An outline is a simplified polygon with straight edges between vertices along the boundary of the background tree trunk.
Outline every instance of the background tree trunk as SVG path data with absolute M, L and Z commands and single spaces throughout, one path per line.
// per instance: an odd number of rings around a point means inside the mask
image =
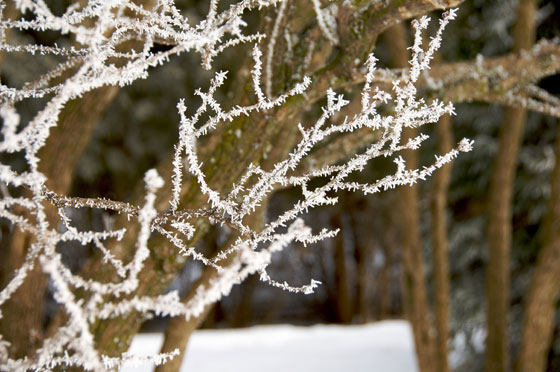
M 353 314 L 348 267 L 345 243 L 345 237 L 348 227 L 343 219 L 348 217 L 343 210 L 339 210 L 331 220 L 332 229 L 340 229 L 339 233 L 335 239 L 333 256 L 334 266 L 334 287 L 336 314 L 339 322 L 344 323 L 351 323 Z
M 517 152 L 521 142 L 526 115 L 526 110 L 518 108 L 506 108 L 503 122 L 500 128 L 498 152 L 495 159 L 490 182 L 490 188 L 487 206 L 489 255 L 486 273 L 488 311 L 487 309 L 486 372 L 504 372 L 509 371 L 510 359 L 509 352 L 508 319 L 510 295 L 510 254 L 512 234 L 512 207 L 513 189 L 516 170 Z M 514 30 L 514 52 L 530 48 L 533 43 L 535 30 L 536 5 L 534 0 L 521 0 L 518 7 L 516 24 Z
M 539 253 L 537 262 L 525 300 L 525 309 L 520 348 L 516 365 L 516 372 L 545 372 L 547 364 L 547 356 L 552 338 L 557 301 L 560 293 L 560 132 L 558 130 L 555 147 L 556 161 L 551 180 L 551 192 L 548 209 L 548 214 L 543 226 L 544 243 Z
M 434 287 L 435 297 L 434 306 L 436 329 L 436 346 L 437 370 L 443 372 L 449 372 L 448 351 L 449 323 L 449 263 L 447 239 L 447 224 L 446 220 L 447 206 L 447 191 L 451 176 L 452 164 L 448 163 L 434 174 L 434 186 L 432 198 L 432 245 Z M 438 152 L 442 154 L 452 150 L 452 136 L 451 119 L 450 115 L 444 115 L 439 121 L 436 126 L 438 145 Z
M 421 242 L 418 188 L 414 185 L 399 187 L 399 218 L 401 241 L 403 252 L 404 286 L 404 293 L 405 311 L 412 327 L 420 372 L 436 371 L 434 341 L 427 295 L 424 261 Z M 391 56 L 395 67 L 405 68 L 409 66 L 409 60 L 408 45 L 405 26 L 401 23 L 388 29 L 385 35 Z M 418 165 L 418 157 L 416 152 L 408 150 L 401 153 L 409 169 L 416 169 Z M 406 143 L 410 139 L 416 136 L 417 131 L 412 128 L 403 128 L 402 143 Z
M 367 204 L 367 200 L 360 200 L 351 209 L 358 209 L 358 212 L 350 213 L 352 231 L 354 242 L 354 256 L 356 268 L 356 286 L 355 315 L 359 316 L 360 322 L 365 323 L 372 321 L 371 295 L 372 291 L 372 287 L 370 283 L 372 275 L 370 271 L 371 257 L 371 249 L 374 243 L 371 231 L 371 221 L 363 218 L 365 213 L 370 212 Z M 384 292 L 389 292 L 388 288 L 385 288 Z M 361 208 L 366 208 L 366 211 L 362 211 Z

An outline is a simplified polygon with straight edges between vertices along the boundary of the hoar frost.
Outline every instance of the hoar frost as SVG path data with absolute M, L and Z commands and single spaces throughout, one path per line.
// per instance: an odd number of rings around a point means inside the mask
M 266 170 L 252 163 L 225 196 L 208 184 L 197 150 L 197 142 L 201 137 L 238 118 L 282 106 L 289 98 L 304 94 L 313 81 L 305 76 L 289 90 L 274 97 L 271 88 L 274 47 L 287 1 L 243 0 L 220 12 L 217 0 L 211 1 L 207 18 L 192 27 L 171 0 L 159 0 L 151 11 L 126 0 L 92 0 L 82 7 L 72 6 L 62 15 L 56 15 L 41 1 L 22 0 L 15 2 L 22 13 L 32 13 L 35 17 L 2 21 L 0 28 L 0 51 L 7 53 L 49 54 L 68 59 L 36 81 L 17 89 L 0 84 L 0 115 L 3 121 L 0 153 L 25 153 L 27 170 L 19 171 L 6 164 L 0 164 L 0 182 L 8 186 L 26 189 L 29 196 L 13 197 L 5 193 L 0 202 L 0 216 L 35 238 L 23 263 L 0 294 L 0 306 L 6 302 L 21 285 L 34 265 L 40 265 L 52 284 L 55 299 L 66 312 L 67 320 L 31 358 L 15 358 L 8 353 L 9 343 L 0 336 L 0 369 L 8 371 L 41 370 L 71 366 L 98 371 L 118 369 L 124 362 L 161 364 L 174 357 L 178 352 L 147 357 L 123 354 L 119 357 L 104 356 L 96 350 L 90 326 L 100 321 L 134 312 L 149 315 L 193 317 L 199 315 L 207 305 L 219 300 L 250 275 L 255 274 L 270 285 L 292 292 L 311 293 L 320 283 L 312 278 L 308 285 L 296 286 L 271 278 L 267 272 L 274 253 L 281 251 L 294 242 L 309 244 L 335 236 L 337 231 L 323 230 L 314 234 L 300 216 L 313 208 L 337 203 L 336 191 L 344 190 L 374 193 L 401 185 L 411 185 L 450 161 L 461 151 L 471 151 L 472 142 L 464 139 L 451 152 L 437 156 L 432 164 L 420 169 L 408 169 L 403 159 L 396 155 L 402 150 L 419 148 L 427 136 L 421 135 L 403 144 L 401 140 L 402 129 L 436 122 L 442 115 L 453 114 L 453 106 L 435 100 L 429 103 L 417 98 L 415 84 L 439 47 L 443 28 L 456 15 L 454 10 L 444 13 L 439 29 L 426 50 L 421 49 L 421 31 L 429 25 L 426 16 L 413 23 L 415 33 L 410 70 L 394 86 L 391 94 L 373 86 L 377 60 L 371 55 L 365 63 L 365 82 L 360 96 L 361 112 L 338 121 L 332 119 L 350 102 L 331 89 L 326 90 L 327 104 L 312 126 L 297 125 L 302 138 L 285 159 Z M 179 133 L 172 161 L 173 175 L 165 181 L 154 169 L 145 173 L 145 203 L 138 205 L 98 198 L 74 198 L 56 194 L 46 186 L 45 176 L 39 171 L 39 152 L 69 101 L 97 88 L 109 85 L 123 86 L 148 76 L 150 68 L 166 63 L 173 55 L 189 51 L 200 54 L 204 68 L 211 68 L 214 58 L 226 49 L 242 43 L 253 43 L 251 74 L 256 103 L 226 109 L 215 97 L 216 91 L 227 79 L 227 72 L 216 72 L 206 92 L 196 91 L 203 104 L 188 118 L 184 99 L 177 104 Z M 139 275 L 150 253 L 148 241 L 153 233 L 162 234 L 176 249 L 176 254 L 190 257 L 218 270 L 218 276 L 206 287 L 200 287 L 189 303 L 181 302 L 176 292 L 154 297 L 135 295 L 139 282 Z M 125 214 L 140 226 L 132 258 L 126 263 L 105 244 L 110 240 L 123 238 L 126 230 L 78 231 L 68 213 L 68 208 L 97 208 Z M 317 145 L 330 137 L 362 129 L 377 131 L 380 137 L 363 151 L 336 165 L 325 165 L 297 175 L 294 171 Z M 66 267 L 56 246 L 67 241 L 92 244 L 102 253 L 104 264 L 112 266 L 118 274 L 118 281 L 104 282 L 81 278 Z M 196 232 L 194 220 L 200 218 L 226 225 L 241 234 L 234 244 L 213 258 L 207 258 L 186 243 Z M 298 187 L 303 198 L 258 230 L 254 230 L 242 221 L 259 207 L 278 185 Z M 71 35 L 81 47 L 46 47 L 38 45 L 9 45 L 4 36 L 11 29 L 25 31 L 48 30 Z M 278 11 L 270 38 L 260 34 L 245 34 L 243 14 L 250 9 L 277 6 Z M 350 182 L 349 176 L 362 170 L 373 158 L 394 156 L 397 172 L 367 183 Z M 318 0 L 312 0 L 317 21 L 324 36 L 334 45 L 339 43 L 334 15 L 337 10 L 334 4 L 324 9 Z M 198 188 L 207 200 L 207 208 L 182 210 L 180 202 L 186 172 L 196 179 Z M 45 106 L 27 123 L 23 123 L 15 107 L 17 103 L 36 97 L 48 97 Z M 156 210 L 155 198 L 166 183 L 171 187 L 171 198 L 165 211 Z M 45 205 L 49 203 L 57 208 L 62 229 L 47 221 Z M 119 52 L 117 46 L 131 38 L 131 34 L 143 43 L 140 49 Z M 378 105 L 394 102 L 394 115 L 384 116 L 377 111 Z M 153 52 L 155 42 L 172 45 L 167 51 Z M 328 180 L 321 186 L 313 187 L 309 184 L 317 176 Z M 15 207 L 29 211 L 28 215 L 16 214 Z M 127 61 L 117 66 L 110 61 L 115 58 Z M 85 20 L 95 21 L 94 27 L 84 27 Z M 77 298 L 77 289 L 85 291 L 88 295 Z M 62 83 L 56 79 L 72 71 Z M 220 265 L 226 257 L 231 259 L 227 265 Z

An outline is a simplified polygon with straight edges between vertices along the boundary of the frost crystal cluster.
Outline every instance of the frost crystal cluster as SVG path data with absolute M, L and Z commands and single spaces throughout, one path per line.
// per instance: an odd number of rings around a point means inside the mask
M 360 191 L 369 194 L 402 185 L 412 185 L 472 146 L 470 141 L 462 140 L 455 150 L 437 157 L 432 164 L 421 169 L 408 169 L 399 152 L 406 149 L 418 149 L 427 136 L 421 135 L 402 144 L 401 134 L 404 127 L 416 127 L 435 122 L 443 115 L 453 113 L 453 106 L 438 101 L 426 102 L 416 97 L 415 83 L 427 68 L 440 43 L 442 30 L 455 13 L 451 10 L 443 15 L 438 32 L 425 51 L 421 47 L 421 32 L 429 22 L 425 17 L 413 23 L 416 33 L 409 69 L 388 93 L 375 87 L 376 59 L 371 54 L 364 65 L 365 84 L 362 89 L 359 113 L 340 119 L 338 115 L 349 102 L 332 88 L 325 91 L 326 103 L 313 125 L 298 125 L 300 140 L 287 157 L 268 169 L 252 163 L 225 194 L 214 190 L 208 182 L 197 151 L 198 139 L 241 117 L 248 117 L 283 105 L 293 97 L 304 95 L 313 81 L 306 77 L 282 94 L 271 96 L 273 46 L 279 29 L 275 24 L 271 36 L 246 32 L 243 17 L 248 11 L 276 7 L 281 20 L 285 0 L 242 0 L 220 12 L 217 0 L 211 1 L 206 18 L 193 25 L 170 0 L 158 0 L 150 10 L 127 0 L 93 0 L 71 6 L 62 14 L 55 15 L 42 0 L 19 0 L 14 3 L 24 17 L 17 20 L 3 20 L 0 26 L 0 51 L 4 53 L 49 54 L 65 60 L 36 80 L 17 88 L 0 84 L 1 154 L 22 154 L 26 164 L 18 168 L 8 164 L 0 164 L 0 181 L 3 193 L 0 203 L 0 217 L 9 221 L 13 227 L 34 237 L 23 262 L 0 293 L 0 318 L 2 307 L 24 282 L 29 272 L 38 265 L 49 278 L 57 302 L 65 313 L 65 323 L 48 338 L 32 357 L 16 358 L 9 354 L 9 342 L 0 336 L 0 371 L 50 370 L 57 367 L 76 366 L 88 370 L 114 370 L 127 361 L 164 363 L 178 352 L 148 357 L 125 354 L 117 358 L 102 355 L 96 348 L 91 328 L 93 324 L 131 313 L 192 317 L 200 314 L 207 305 L 217 301 L 250 275 L 255 274 L 270 285 L 294 292 L 312 293 L 318 282 L 312 279 L 308 285 L 296 286 L 274 280 L 266 271 L 274 254 L 296 241 L 307 245 L 334 236 L 336 231 L 312 232 L 301 217 L 310 208 L 337 203 L 336 190 Z M 163 179 L 154 168 L 145 173 L 145 198 L 142 206 L 100 198 L 85 199 L 60 195 L 46 187 L 46 177 L 40 171 L 40 150 L 59 121 L 61 111 L 69 102 L 99 87 L 112 85 L 125 86 L 139 79 L 149 78 L 149 69 L 165 63 L 174 55 L 185 52 L 199 53 L 204 68 L 211 69 L 214 58 L 226 49 L 243 43 L 252 45 L 252 84 L 256 103 L 227 107 L 216 98 L 216 92 L 226 79 L 227 72 L 216 72 L 206 92 L 196 91 L 203 102 L 193 115 L 188 116 L 184 99 L 177 104 L 179 137 L 174 149 L 171 179 Z M 139 284 L 138 276 L 150 254 L 149 239 L 158 233 L 176 248 L 174 254 L 190 257 L 216 269 L 219 273 L 207 288 L 202 287 L 189 302 L 181 302 L 176 292 L 153 297 L 136 294 Z M 364 128 L 375 132 L 378 140 L 342 162 L 299 172 L 295 171 L 314 148 L 328 138 Z M 97 208 L 128 215 L 130 225 L 137 224 L 134 254 L 123 259 L 113 250 L 128 233 L 126 228 L 103 231 L 79 231 L 68 211 L 77 208 Z M 83 245 L 93 244 L 102 256 L 104 265 L 112 266 L 119 278 L 113 282 L 81 277 L 66 267 L 57 246 L 67 241 L 76 241 Z M 201 218 L 238 230 L 239 237 L 234 244 L 215 257 L 205 257 L 188 244 Z M 278 186 L 300 188 L 302 197 L 298 202 L 257 230 L 244 222 Z M 5 35 L 12 30 L 27 31 L 52 31 L 71 36 L 75 46 L 45 46 L 33 44 L 9 44 Z M 359 183 L 349 179 L 376 157 L 394 157 L 396 172 L 368 183 Z M 336 23 L 331 20 L 334 8 L 321 9 L 319 0 L 312 0 L 321 30 L 333 44 L 338 43 Z M 194 179 L 206 202 L 204 208 L 190 208 L 180 203 L 186 179 Z M 45 105 L 30 119 L 23 123 L 17 109 L 20 103 L 39 98 Z M 165 210 L 156 209 L 156 198 L 167 186 L 170 194 Z M 46 207 L 58 209 L 57 221 L 48 221 Z M 381 115 L 378 108 L 394 104 L 392 115 Z M 311 182 L 316 176 L 326 180 L 319 186 L 312 186 Z M 164 52 L 154 49 L 156 43 L 170 45 Z M 6 4 L 0 4 L 0 11 L 6 11 Z

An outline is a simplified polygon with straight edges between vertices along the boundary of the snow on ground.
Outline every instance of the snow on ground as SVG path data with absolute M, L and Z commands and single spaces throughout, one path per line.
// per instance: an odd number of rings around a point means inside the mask
M 384 321 L 365 325 L 340 326 L 328 325 L 319 325 L 308 327 L 299 327 L 286 325 L 272 326 L 261 326 L 244 329 L 226 330 L 200 330 L 195 332 L 190 341 L 186 358 L 180 371 L 209 372 L 233 372 L 237 371 L 250 372 L 351 372 L 416 372 L 417 370 L 410 327 L 406 321 Z M 164 337 L 160 334 L 140 334 L 133 341 L 130 352 L 143 355 L 157 353 Z M 131 372 L 152 371 L 152 365 L 143 367 L 125 367 L 120 371 Z

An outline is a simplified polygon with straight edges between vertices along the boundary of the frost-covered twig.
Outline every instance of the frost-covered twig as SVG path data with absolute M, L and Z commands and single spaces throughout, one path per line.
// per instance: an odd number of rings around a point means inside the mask
M 446 13 L 427 51 L 421 51 L 420 31 L 416 36 L 410 70 L 394 83 L 392 95 L 374 86 L 377 72 L 373 55 L 367 59 L 364 88 L 360 97 L 361 111 L 350 117 L 335 119 L 349 102 L 331 88 L 325 91 L 326 103 L 317 119 L 310 125 L 297 124 L 302 138 L 286 157 L 267 169 L 253 163 L 232 184 L 228 193 L 222 193 L 213 187 L 200 159 L 197 144 L 201 137 L 240 118 L 282 107 L 287 100 L 304 93 L 312 82 L 307 76 L 285 92 L 271 96 L 271 64 L 274 54 L 275 30 L 268 47 L 263 91 L 262 46 L 254 45 L 251 78 L 256 102 L 227 108 L 215 96 L 227 77 L 226 72 L 216 72 L 206 91 L 196 91 L 203 102 L 191 117 L 187 116 L 185 100 L 178 101 L 179 135 L 172 160 L 171 193 L 165 210 L 156 210 L 156 195 L 165 182 L 154 169 L 145 173 L 145 201 L 140 205 L 98 198 L 79 198 L 60 195 L 47 188 L 45 176 L 39 171 L 39 152 L 57 123 L 62 108 L 71 100 L 101 86 L 129 84 L 137 79 L 148 77 L 149 68 L 165 63 L 170 56 L 187 51 L 199 53 L 204 67 L 209 68 L 214 58 L 226 48 L 242 43 L 262 41 L 263 34 L 243 34 L 243 13 L 251 9 L 281 4 L 274 28 L 279 29 L 287 1 L 243 0 L 220 12 L 217 0 L 211 1 L 207 18 L 192 26 L 170 0 L 159 0 L 150 10 L 126 0 L 91 0 L 81 7 L 72 5 L 63 15 L 54 15 L 42 1 L 19 0 L 17 4 L 22 12 L 28 11 L 35 15 L 34 19 L 1 20 L 0 30 L 13 29 L 22 31 L 46 29 L 73 36 L 82 46 L 78 49 L 55 46 L 11 45 L 0 38 L 0 50 L 9 53 L 49 53 L 68 60 L 35 81 L 18 88 L 0 85 L 0 116 L 3 120 L 0 153 L 24 153 L 26 166 L 24 171 L 8 165 L 0 165 L 0 181 L 11 188 L 24 188 L 31 196 L 14 198 L 6 194 L 0 202 L 0 215 L 17 228 L 35 237 L 23 264 L 0 294 L 0 307 L 12 296 L 35 265 L 39 264 L 52 283 L 55 299 L 67 313 L 67 322 L 29 358 L 15 359 L 8 353 L 9 343 L 0 337 L 0 370 L 46 370 L 61 366 L 74 366 L 102 371 L 120 367 L 125 362 L 146 362 L 163 363 L 177 353 L 140 357 L 123 354 L 119 357 L 104 356 L 96 348 L 91 327 L 97 322 L 128 314 L 182 316 L 188 319 L 199 315 L 210 304 L 229 294 L 233 286 L 255 273 L 270 285 L 292 292 L 311 293 L 321 283 L 312 279 L 305 285 L 294 285 L 274 279 L 266 272 L 274 254 L 297 242 L 305 245 L 333 237 L 338 231 L 322 230 L 314 235 L 302 217 L 309 209 L 337 203 L 336 190 L 348 190 L 372 193 L 400 185 L 410 185 L 427 176 L 463 151 L 469 151 L 472 143 L 465 139 L 453 150 L 436 158 L 434 163 L 422 169 L 407 169 L 398 152 L 407 149 L 418 149 L 426 138 L 423 134 L 402 144 L 401 134 L 403 127 L 416 127 L 435 122 L 443 115 L 453 113 L 453 106 L 436 100 L 428 102 L 418 98 L 415 85 L 441 42 L 441 32 L 455 12 Z M 186 303 L 181 302 L 176 293 L 157 296 L 139 296 L 140 275 L 150 254 L 149 241 L 152 234 L 158 234 L 176 248 L 176 254 L 190 257 L 216 269 L 217 275 L 207 286 L 203 287 Z M 74 225 L 69 210 L 76 208 L 101 209 L 124 214 L 139 226 L 132 255 L 126 256 L 106 243 L 124 239 L 125 230 L 79 231 Z M 315 148 L 325 140 L 359 130 L 376 132 L 377 141 L 337 165 L 327 165 L 299 173 L 295 171 Z M 109 281 L 81 277 L 65 265 L 57 246 L 68 241 L 93 245 L 101 252 L 103 264 L 119 276 Z M 188 243 L 196 233 L 197 219 L 224 224 L 237 230 L 239 236 L 232 246 L 209 260 Z M 302 198 L 258 230 L 244 223 L 278 186 L 300 188 Z M 367 163 L 378 157 L 393 157 L 397 165 L 395 173 L 368 183 L 351 182 L 350 176 L 363 170 Z M 313 0 L 317 21 L 326 37 L 335 44 L 339 42 L 334 20 L 334 8 L 321 9 L 320 2 Z M 181 206 L 185 172 L 189 172 L 206 204 L 192 210 Z M 15 105 L 32 97 L 46 98 L 46 104 L 28 123 L 22 123 Z M 377 111 L 379 104 L 395 103 L 395 115 L 385 116 Z M 48 204 L 57 208 L 59 220 L 54 224 L 45 217 Z M 171 48 L 161 52 L 152 52 L 155 40 L 166 40 Z M 115 49 L 129 41 L 139 42 L 142 46 L 123 52 Z M 312 186 L 313 177 L 324 177 L 322 186 Z M 427 26 L 427 18 L 416 25 L 417 31 Z M 15 207 L 24 209 L 28 214 L 15 213 Z M 64 74 L 69 76 L 62 82 L 53 83 Z M 111 62 L 115 58 L 125 61 L 117 65 Z

